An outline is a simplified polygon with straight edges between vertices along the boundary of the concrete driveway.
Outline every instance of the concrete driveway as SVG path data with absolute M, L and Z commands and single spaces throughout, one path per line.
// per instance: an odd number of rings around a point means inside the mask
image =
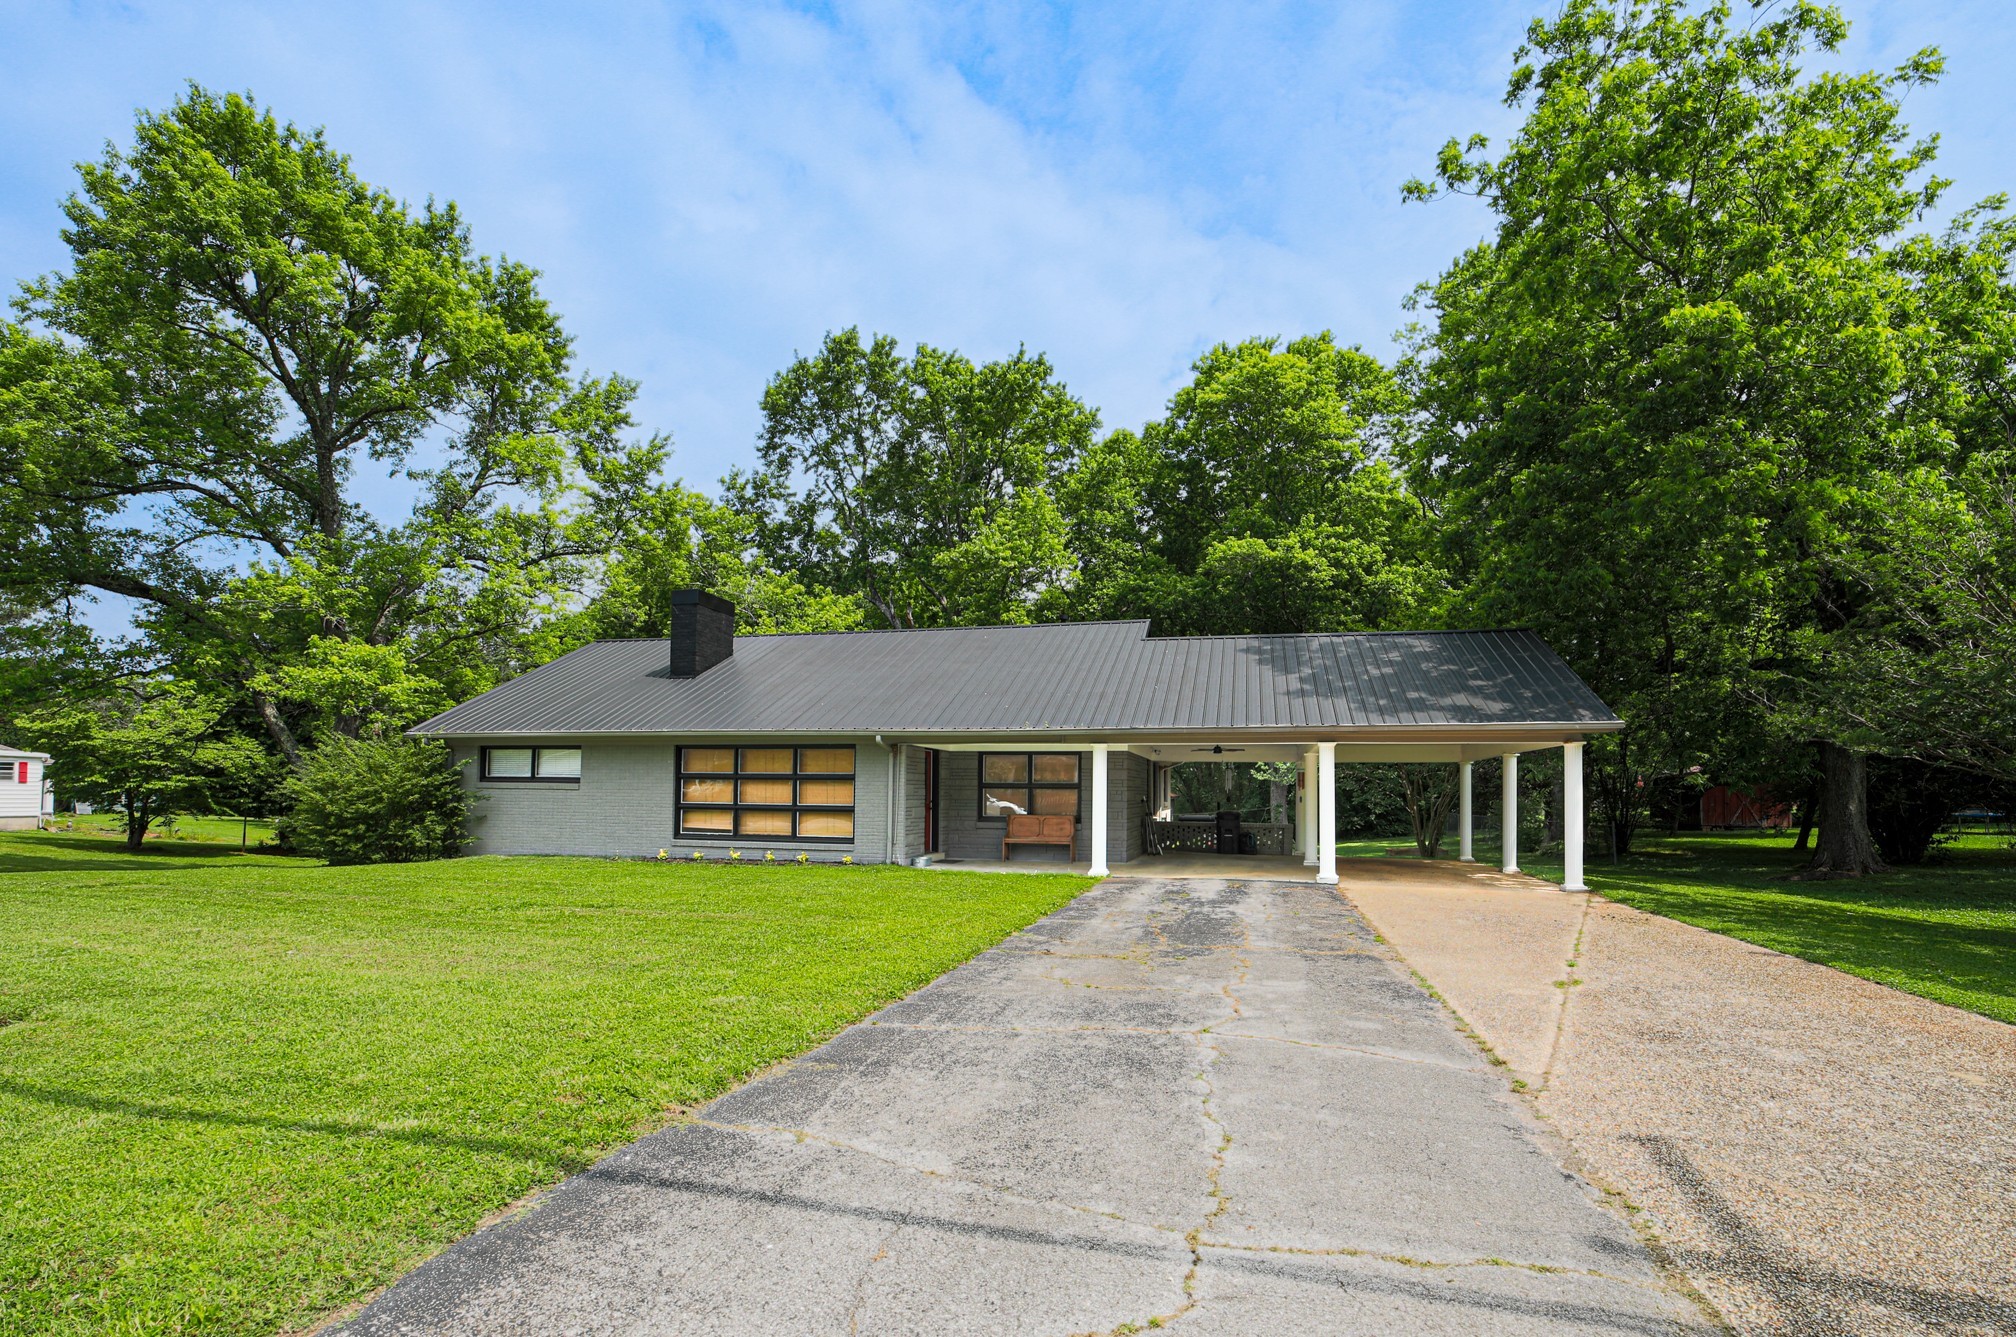
M 343 1328 L 346 1333 L 1081 1334 L 1161 1329 L 1181 1334 L 1364 1333 L 1663 1333 L 1706 1328 L 1698 1310 L 1670 1288 L 1628 1226 L 1560 1163 L 1554 1146 L 1475 1048 L 1336 893 L 1308 883 L 1117 878 L 809 1054 L 704 1107 L 694 1119 L 640 1140 L 419 1268 Z

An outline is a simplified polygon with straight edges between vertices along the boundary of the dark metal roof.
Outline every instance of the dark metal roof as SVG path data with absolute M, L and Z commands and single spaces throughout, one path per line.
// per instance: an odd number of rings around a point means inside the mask
M 1620 727 L 1617 718 L 1536 634 L 1499 631 L 1150 638 L 1146 621 L 737 637 L 733 657 L 690 679 L 671 678 L 665 640 L 597 641 L 429 720 L 414 732 L 436 735 L 663 733 L 985 733 L 1027 731 L 1191 732 L 1224 729 L 1311 730 L 1546 725 L 1593 729 Z

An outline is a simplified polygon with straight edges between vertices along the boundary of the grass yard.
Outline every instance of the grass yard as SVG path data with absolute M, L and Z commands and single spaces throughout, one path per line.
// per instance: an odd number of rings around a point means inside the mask
M 235 849 L 243 839 L 249 848 L 274 839 L 275 824 L 272 819 L 260 818 L 245 819 L 223 816 L 179 816 L 167 823 L 158 823 L 147 833 L 148 844 L 187 842 L 227 844 Z M 107 812 L 80 816 L 59 813 L 52 820 L 56 826 L 72 828 L 64 832 L 124 840 L 124 820 L 119 813 Z
M 92 836 L 0 834 L 0 930 L 0 1333 L 268 1333 L 301 1326 L 365 1296 L 498 1209 L 909 991 L 1073 897 L 1089 879 L 873 868 L 658 865 L 570 859 L 469 859 L 429 865 L 343 869 L 166 843 L 130 857 Z
M 1592 858 L 1587 871 L 1591 888 L 1616 901 L 1820 963 L 1890 986 L 2016 1024 L 2016 855 L 2007 837 L 1963 837 L 1929 864 L 1866 880 L 1804 883 L 1784 880 L 1806 857 L 1792 852 L 1790 836 L 1717 834 L 1650 836 L 1620 867 Z
M 1592 850 L 1584 872 L 1591 888 L 1620 903 L 1742 939 L 2002 1021 L 2016 1023 L 2016 853 L 2008 836 L 1963 835 L 1928 864 L 1861 881 L 1803 883 L 1786 880 L 1808 857 L 1792 851 L 1792 835 L 1641 833 L 1636 851 L 1616 866 Z M 1339 856 L 1374 856 L 1412 844 L 1407 837 L 1340 841 Z M 1522 871 L 1552 882 L 1562 878 L 1559 848 L 1521 858 Z M 1478 832 L 1475 853 L 1480 863 L 1494 867 L 1500 859 L 1496 832 Z M 1444 857 L 1455 857 L 1453 836 L 1443 846 Z

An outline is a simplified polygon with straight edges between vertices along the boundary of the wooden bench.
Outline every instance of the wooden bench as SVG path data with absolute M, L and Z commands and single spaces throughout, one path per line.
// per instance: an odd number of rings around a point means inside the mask
M 1002 861 L 1008 861 L 1010 847 L 1014 845 L 1061 845 L 1068 849 L 1068 861 L 1075 862 L 1076 819 L 1070 816 L 1023 814 L 1011 814 L 1007 816 L 1002 845 Z

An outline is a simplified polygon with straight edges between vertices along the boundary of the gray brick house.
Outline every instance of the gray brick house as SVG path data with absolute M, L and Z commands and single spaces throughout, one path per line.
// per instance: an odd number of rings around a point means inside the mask
M 1157 637 L 1140 621 L 738 637 L 733 605 L 709 593 L 677 593 L 669 639 L 594 642 L 431 719 L 412 732 L 449 742 L 469 784 L 483 793 L 474 852 L 639 857 L 809 852 L 817 860 L 1001 862 L 1012 816 L 1067 817 L 1079 862 L 1097 876 L 1125 864 L 1148 870 L 1161 852 L 1195 838 L 1197 822 L 1170 811 L 1169 769 L 1188 760 L 1286 761 L 1296 767 L 1292 814 L 1270 834 L 1274 864 L 1294 860 L 1320 881 L 1336 881 L 1334 769 L 1340 760 L 1461 762 L 1460 853 L 1471 858 L 1471 762 L 1503 756 L 1509 806 L 1519 753 L 1559 746 L 1565 755 L 1567 885 L 1581 885 L 1582 743 L 1589 736 L 1622 723 L 1536 635 L 1521 631 Z M 1016 845 L 1010 860 L 1069 859 L 1064 846 Z M 1507 842 L 1506 868 L 1516 870 L 1516 840 Z

